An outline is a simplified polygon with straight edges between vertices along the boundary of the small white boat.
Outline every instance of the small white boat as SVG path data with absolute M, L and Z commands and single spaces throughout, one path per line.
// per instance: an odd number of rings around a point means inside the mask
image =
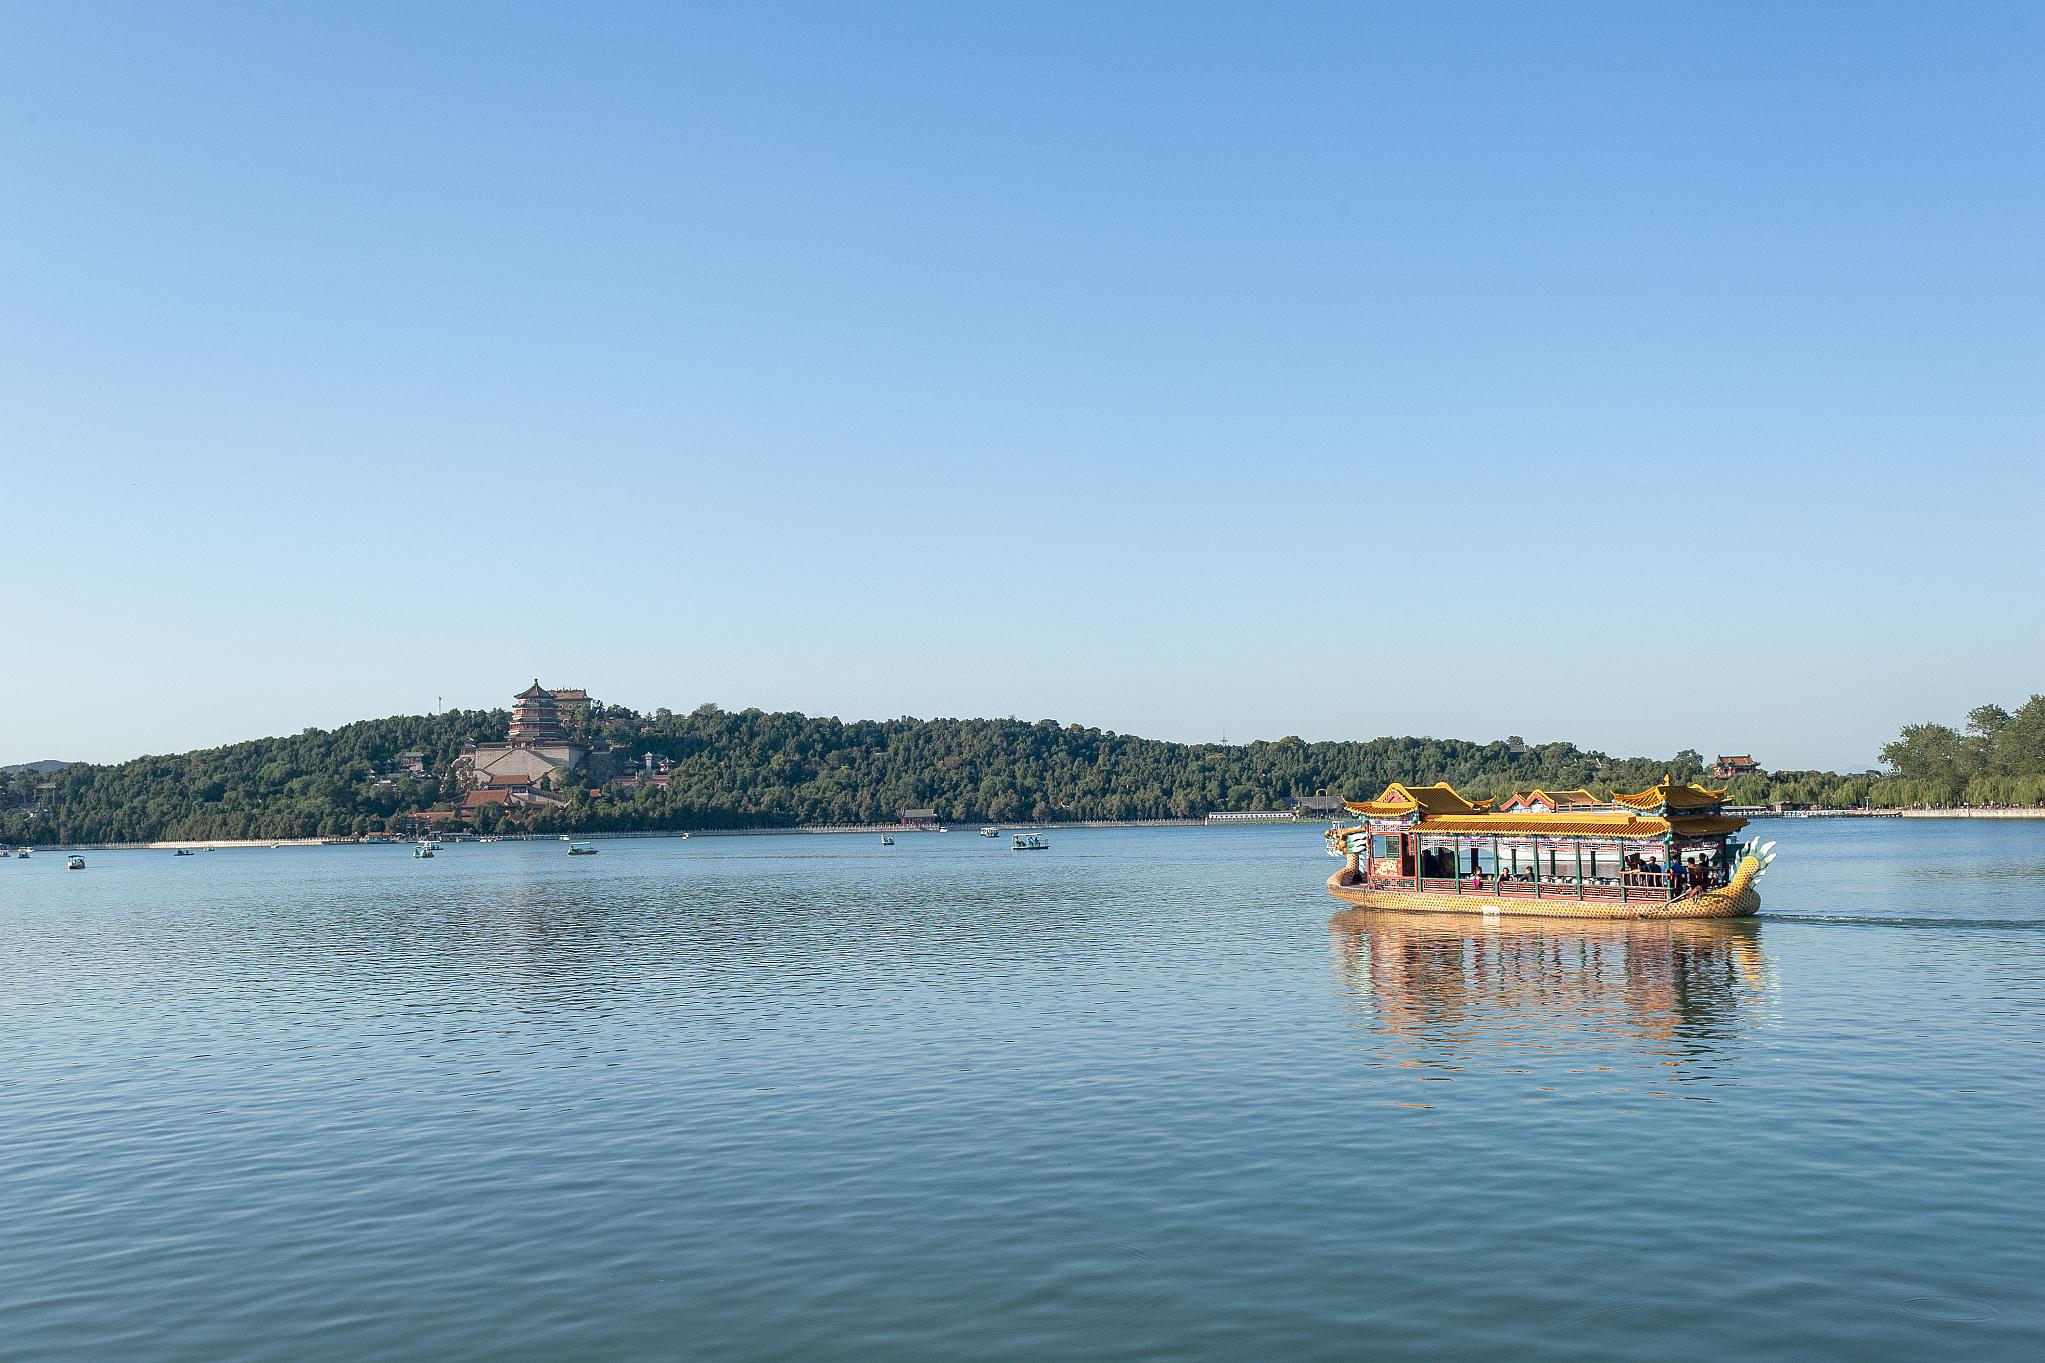
M 1011 850 L 1048 850 L 1048 844 L 1040 835 L 1032 833 L 1027 835 L 1021 834 L 1013 835 Z
M 86 864 L 84 857 L 74 854 L 67 859 L 67 869 L 74 870 L 85 869 Z
M 414 849 L 412 854 L 414 859 L 429 859 L 434 857 L 435 853 L 434 847 L 430 844 L 422 841 Z
M 993 826 L 988 826 L 979 829 L 979 835 L 985 838 L 993 838 L 999 836 L 1000 828 Z
M 883 834 L 880 839 L 881 846 L 891 846 L 895 845 L 895 840 L 891 835 Z

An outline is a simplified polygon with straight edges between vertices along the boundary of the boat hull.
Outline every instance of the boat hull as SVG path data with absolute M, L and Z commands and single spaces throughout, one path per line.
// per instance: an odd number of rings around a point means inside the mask
M 1527 898 L 1474 891 L 1462 894 L 1374 887 L 1362 882 L 1354 866 L 1346 866 L 1327 879 L 1330 894 L 1355 908 L 1463 915 L 1646 920 L 1721 919 L 1749 917 L 1758 911 L 1760 899 L 1754 884 L 1759 864 L 1747 857 L 1729 884 L 1676 899 L 1639 902 L 1585 901 L 1553 897 Z

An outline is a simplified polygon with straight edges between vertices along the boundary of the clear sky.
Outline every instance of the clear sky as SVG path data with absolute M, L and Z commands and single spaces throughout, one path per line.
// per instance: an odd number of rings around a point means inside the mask
M 1623 752 L 1751 750 L 1769 766 L 1862 766 L 1901 723 L 2045 691 L 2039 520 L 2045 515 L 2045 12 L 2033 4 L 1557 5 L 108 5 L 0 4 L 0 499 L 8 592 L 0 760 L 127 757 L 432 707 L 500 705 L 535 676 L 643 709 L 713 702 L 858 717 L 1019 714 L 1181 739 L 1519 734 Z

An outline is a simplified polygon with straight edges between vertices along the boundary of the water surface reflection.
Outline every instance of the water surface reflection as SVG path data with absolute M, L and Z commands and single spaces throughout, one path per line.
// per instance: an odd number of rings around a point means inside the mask
M 1561 919 L 1492 920 L 1351 910 L 1330 919 L 1331 943 L 1341 986 L 1396 1063 L 1451 1072 L 1574 1058 L 1599 1069 L 1652 1064 L 1660 1080 L 1720 1078 L 1766 1011 L 1774 977 L 1756 921 L 1744 920 L 1659 923 Z

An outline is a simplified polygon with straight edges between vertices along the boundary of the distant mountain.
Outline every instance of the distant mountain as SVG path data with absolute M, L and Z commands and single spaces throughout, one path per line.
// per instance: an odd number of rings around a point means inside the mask
M 33 772 L 39 774 L 47 774 L 59 771 L 76 764 L 61 760 L 45 759 L 30 762 L 6 765 L 0 765 L 0 775 L 21 772 Z

